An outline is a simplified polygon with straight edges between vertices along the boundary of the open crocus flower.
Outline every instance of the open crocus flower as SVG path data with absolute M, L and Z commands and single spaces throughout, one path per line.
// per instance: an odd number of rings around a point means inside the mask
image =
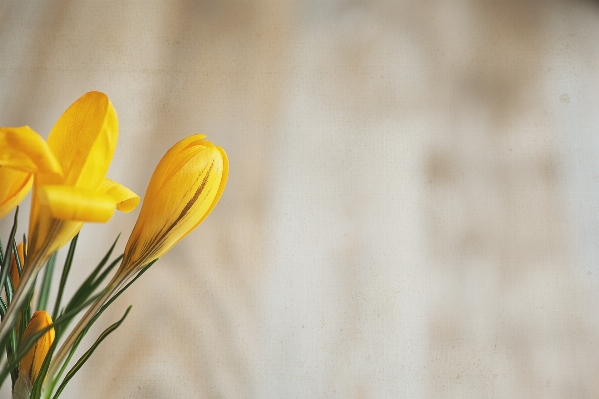
M 0 218 L 2 218 L 18 205 L 25 197 L 31 189 L 33 182 L 33 178 L 32 174 L 13 169 L 8 167 L 0 166 Z
M 40 269 L 50 256 L 77 234 L 85 222 L 107 222 L 116 209 L 128 212 L 136 207 L 140 198 L 128 189 L 105 178 L 118 139 L 118 122 L 116 113 L 110 101 L 104 93 L 90 92 L 82 96 L 66 110 L 50 132 L 47 142 L 29 127 L 9 128 L 0 128 L 0 166 L 34 174 L 34 178 L 29 227 L 27 257 L 20 283 L 0 329 L 0 342 L 15 321 L 16 309 L 20 308 Z
M 19 376 L 16 383 L 14 391 L 16 396 L 27 398 L 32 386 L 40 371 L 45 358 L 54 340 L 55 336 L 54 328 L 51 328 L 39 338 L 22 359 L 19 364 Z M 38 311 L 33 314 L 22 336 L 22 343 L 34 334 L 51 325 L 52 320 L 49 314 L 44 311 Z
M 221 148 L 204 139 L 206 135 L 193 135 L 175 144 L 163 157 L 155 169 L 147 189 L 139 216 L 126 246 L 123 259 L 105 294 L 92 305 L 69 336 L 52 361 L 48 375 L 53 377 L 79 334 L 104 303 L 120 288 L 126 283 L 127 279 L 151 262 L 163 255 L 201 223 L 215 207 L 224 190 L 228 175 L 228 161 L 225 151 Z

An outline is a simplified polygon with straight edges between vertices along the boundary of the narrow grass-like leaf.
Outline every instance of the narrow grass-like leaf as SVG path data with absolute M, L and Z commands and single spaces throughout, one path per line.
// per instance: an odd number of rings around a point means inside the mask
M 118 263 L 122 259 L 122 255 L 108 265 L 108 267 L 98 276 L 102 269 L 108 261 L 120 236 L 118 236 L 106 254 L 90 275 L 88 277 L 81 285 L 69 302 L 65 309 L 67 310 L 74 307 L 83 302 L 93 293 L 104 280 L 108 274 Z
M 91 319 L 84 329 L 81 332 L 73 344 L 66 359 L 57 375 L 52 382 L 47 392 L 49 398 L 54 389 L 55 385 L 61 377 L 69 363 L 81 341 L 95 322 L 106 309 L 127 289 L 159 259 L 156 259 L 141 269 L 135 277 L 114 295 L 105 303 Z
M 15 240 L 13 240 L 12 243 L 13 256 L 15 260 L 15 262 L 17 266 L 17 270 L 19 277 L 22 275 L 23 267 L 20 256 L 19 256 L 17 244 Z
M 30 307 L 31 297 L 33 290 L 33 286 L 30 291 L 28 300 L 25 301 L 23 306 L 20 311 L 20 315 L 19 320 L 17 323 L 17 335 L 19 341 L 22 334 L 25 330 L 28 322 L 31 317 L 31 311 Z M 13 250 L 13 255 L 17 268 L 18 275 L 21 276 L 22 275 L 23 267 L 18 252 L 16 241 L 13 240 L 12 244 Z M 12 281 L 12 277 L 8 277 Z M 12 287 L 15 289 L 18 287 Z
M 59 340 L 55 339 L 52 344 L 42 364 L 42 366 L 34 383 L 31 392 L 30 399 L 37 399 L 41 398 L 41 392 L 44 380 L 46 377 L 53 354 L 57 346 Z
M 40 293 L 38 297 L 38 301 L 37 310 L 46 310 L 47 305 L 51 286 L 57 253 L 54 253 L 49 259 L 45 267 L 42 283 L 40 289 Z
M 111 246 L 106 254 L 94 270 L 86 280 L 83 284 L 89 283 L 94 280 L 102 268 L 108 261 L 120 237 L 120 232 L 117 237 Z
M 12 298 L 14 294 L 14 287 L 12 283 L 12 279 L 8 276 L 5 281 L 4 285 L 5 295 L 6 293 L 7 304 L 10 305 Z
M 23 235 L 23 246 L 24 252 L 23 250 L 24 259 L 25 261 L 27 254 L 26 255 L 27 244 L 27 238 L 25 232 Z
M 33 295 L 35 284 L 35 282 L 31 288 L 28 294 L 27 293 L 27 298 L 23 306 L 20 311 L 20 327 L 17 331 L 19 342 L 26 328 L 28 323 L 32 316 L 31 309 L 31 303 Z
M 18 225 L 18 216 L 19 208 L 17 205 L 15 212 L 13 223 L 5 251 L 0 263 L 1 268 L 0 273 L 0 292 L 4 289 L 7 301 L 6 305 L 9 306 L 13 296 L 12 283 L 8 277 L 8 274 L 10 266 L 11 243 L 14 239 Z M 0 324 L 0 334 L 4 337 L 0 342 L 0 350 L 6 348 L 7 356 L 7 362 L 10 362 L 13 353 L 16 346 L 16 334 L 14 330 L 14 322 L 9 324 L 4 318 L 6 314 L 5 312 L 2 318 L 4 322 Z M 15 378 L 14 373 L 11 373 L 11 379 L 14 386 Z M 0 378 L 0 386 L 6 377 L 4 374 L 4 377 Z
M 95 350 L 105 338 L 113 332 L 120 326 L 127 316 L 133 306 L 129 306 L 125 313 L 119 321 L 113 324 L 104 331 L 98 338 L 90 348 L 89 350 L 85 352 L 72 368 L 66 375 L 53 398 L 54 399 L 58 398 L 58 397 L 71 379 L 80 369 L 86 362 L 91 356 Z
M 14 239 L 18 225 L 18 215 L 19 207 L 17 206 L 11 230 L 4 254 L 2 258 L 0 276 L 0 292 L 4 289 L 6 296 L 6 306 L 10 305 L 13 295 L 12 283 L 8 277 L 8 273 L 10 266 L 10 256 L 12 252 L 10 243 L 14 241 Z M 5 312 L 3 318 L 3 322 L 0 326 L 0 334 L 4 336 L 4 337 L 0 343 L 0 349 L 6 348 L 7 354 L 7 362 L 10 362 L 16 346 L 16 334 L 14 330 L 14 323 L 9 324 L 4 320 Z M 8 373 L 0 378 L 0 385 L 2 384 Z M 13 385 L 15 380 L 13 375 L 11 372 L 11 377 Z M 7 369 L 9 373 L 12 369 Z
M 59 316 L 60 307 L 65 285 L 69 274 L 73 259 L 78 238 L 79 234 L 77 234 L 71 241 L 68 252 L 62 272 L 61 279 L 53 313 L 53 320 Z
M 11 245 L 10 245 L 14 240 L 18 224 L 18 213 L 19 207 L 17 206 L 15 213 L 13 225 L 9 236 L 8 243 L 6 247 L 5 254 L 2 260 L 2 269 L 0 275 L 0 292 L 4 288 L 7 279 L 8 273 L 10 267 L 10 263 Z M 7 303 L 9 306 L 12 299 L 12 291 L 9 298 L 9 291 L 5 290 L 7 297 Z M 11 328 L 8 326 L 2 326 L 2 328 Z
M 123 256 L 121 255 L 113 261 L 102 273 L 100 276 L 89 285 L 85 287 L 79 289 L 77 293 L 71 300 L 65 309 L 65 311 L 77 306 L 81 303 L 85 301 L 97 288 L 105 279 L 106 277 L 115 266 L 119 264 Z
M 100 309 L 96 315 L 92 320 L 95 321 L 108 307 L 127 289 L 151 267 L 154 263 L 158 261 L 158 259 L 156 259 L 141 269 L 134 278 L 121 289 L 106 302 Z
M 12 359 L 17 348 L 17 333 L 16 326 L 13 326 L 10 331 L 7 335 L 6 342 L 0 345 L 1 348 L 4 348 L 6 343 L 7 362 Z M 14 291 L 12 282 L 12 278 L 7 278 L 5 286 L 7 297 L 8 299 L 8 296 L 12 297 Z M 12 385 L 13 387 L 18 375 L 18 370 L 15 368 L 14 370 L 10 370 L 11 376 Z M 4 318 L 5 314 L 8 309 L 8 304 L 2 303 L 6 306 L 6 310 L 2 316 Z M 0 385 L 2 384 L 5 377 L 7 376 L 3 376 L 0 380 Z
M 14 292 L 14 288 L 12 283 L 12 279 L 9 278 L 6 283 L 5 286 L 7 297 L 10 292 L 11 297 Z M 7 301 L 7 309 L 10 303 L 10 302 Z
M 29 306 L 24 304 L 22 308 L 19 310 L 20 316 L 17 320 L 16 326 L 13 326 L 8 336 L 8 345 L 6 348 L 6 359 L 10 362 L 17 350 L 17 345 L 21 338 L 21 332 L 26 330 L 28 319 L 26 309 Z M 6 298 L 12 298 L 15 288 L 12 283 L 12 278 L 7 277 L 5 286 Z M 19 370 L 15 366 L 10 372 L 10 376 L 12 383 L 13 388 L 19 376 Z M 21 262 L 18 256 L 16 241 L 13 239 L 13 255 L 18 266 Z M 1 385 L 6 377 L 5 375 L 0 382 Z M 8 305 L 7 310 L 8 312 Z
M 9 361 L 13 358 L 14 354 L 14 350 L 15 344 L 12 339 L 9 341 L 9 345 L 6 348 L 7 361 Z M 1 315 L 3 319 L 7 311 L 7 306 L 3 299 L 0 296 L 0 315 Z M 13 386 L 16 381 L 15 377 L 17 377 L 18 376 L 14 375 L 13 371 L 11 371 L 11 378 Z M 11 335 L 11 339 L 14 334 L 12 332 Z
M 14 386 L 18 377 L 18 362 L 17 365 L 10 370 L 11 380 L 11 387 L 15 388 L 14 387 Z M 9 361 L 15 357 L 15 350 L 11 350 L 11 346 L 10 344 L 7 348 L 7 360 Z M 10 340 L 16 347 L 16 332 L 14 329 L 10 332 L 9 336 L 11 337 Z M 6 376 L 2 377 L 4 379 L 5 377 Z
M 54 327 L 56 333 L 60 332 L 60 326 L 67 321 L 71 319 L 79 313 L 83 309 L 87 307 L 104 294 L 104 292 L 98 293 L 100 294 L 95 295 L 87 301 L 78 307 L 67 312 L 66 312 L 59 317 L 50 325 L 31 335 L 24 341 L 20 343 L 17 353 L 14 359 L 8 363 L 8 365 L 0 371 L 0 386 L 12 368 L 16 367 L 28 351 L 42 335 L 50 329 Z M 61 338 L 56 334 L 55 340 Z

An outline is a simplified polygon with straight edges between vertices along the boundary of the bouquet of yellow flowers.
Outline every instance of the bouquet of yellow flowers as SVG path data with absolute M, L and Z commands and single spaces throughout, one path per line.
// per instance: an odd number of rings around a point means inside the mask
M 0 241 L 0 353 L 6 353 L 6 359 L 0 362 L 0 384 L 11 377 L 13 398 L 56 398 L 105 337 L 119 327 L 129 312 L 130 306 L 121 319 L 107 328 L 67 372 L 70 361 L 82 339 L 105 309 L 158 259 L 202 222 L 216 205 L 223 192 L 228 177 L 228 160 L 223 149 L 205 140 L 205 135 L 193 135 L 175 144 L 160 160 L 149 182 L 139 216 L 122 255 L 110 260 L 117 240 L 69 301 L 63 300 L 64 289 L 73 260 L 78 234 L 85 222 L 108 222 L 116 209 L 130 213 L 138 204 L 141 198 L 129 189 L 107 178 L 106 174 L 114 153 L 118 136 L 118 122 L 115 110 L 105 93 L 89 92 L 82 96 L 65 111 L 51 131 L 47 141 L 29 127 L 0 128 L 0 219 L 15 209 L 13 226 L 5 246 Z M 18 219 L 18 205 L 33 187 L 28 233 L 18 245 L 15 237 Z M 51 314 L 49 295 L 55 268 L 56 251 L 70 242 Z M 73 328 L 70 322 L 84 310 L 83 316 Z M 38 273 L 44 270 L 40 283 L 36 284 Z M 107 284 L 103 283 L 115 268 L 115 272 Z

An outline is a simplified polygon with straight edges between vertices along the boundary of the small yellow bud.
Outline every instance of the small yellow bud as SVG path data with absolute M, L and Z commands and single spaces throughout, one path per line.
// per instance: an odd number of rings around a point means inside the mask
M 31 382 L 34 382 L 39 373 L 45 358 L 54 340 L 55 336 L 54 328 L 51 329 L 44 333 L 30 349 L 26 355 L 22 359 L 19 366 L 19 375 L 25 374 Z M 27 340 L 30 336 L 39 331 L 52 324 L 52 320 L 49 314 L 44 311 L 38 311 L 33 314 L 22 337 L 22 341 Z

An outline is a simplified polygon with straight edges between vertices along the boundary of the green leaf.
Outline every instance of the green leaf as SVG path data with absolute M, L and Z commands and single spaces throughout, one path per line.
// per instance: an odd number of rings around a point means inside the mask
M 6 345 L 7 360 L 9 361 L 13 358 L 16 351 L 18 339 L 17 338 L 17 326 L 12 326 L 6 338 L 7 342 L 3 343 L 0 347 L 2 348 Z M 12 298 L 14 292 L 14 288 L 12 283 L 12 279 L 8 277 L 6 281 L 5 287 L 7 298 Z M 18 371 L 16 368 L 10 371 L 11 375 L 11 380 L 13 387 L 15 383 L 18 376 Z M 2 316 L 3 319 L 8 309 L 8 305 L 7 304 L 6 310 Z M 5 376 L 0 380 L 0 384 L 1 384 L 6 376 Z
M 43 384 L 44 380 L 46 377 L 53 354 L 57 346 L 59 340 L 55 339 L 52 344 L 45 358 L 39 373 L 33 385 L 30 397 L 30 399 L 39 399 L 41 396 L 41 391 Z
M 8 362 L 8 365 L 4 367 L 0 373 L 0 386 L 10 371 L 10 370 L 15 368 L 28 351 L 34 344 L 45 332 L 54 327 L 56 335 L 55 340 L 60 339 L 59 334 L 61 325 L 68 321 L 78 314 L 83 309 L 88 306 L 105 293 L 103 291 L 97 295 L 95 295 L 87 301 L 78 307 L 68 312 L 66 312 L 56 319 L 52 324 L 37 332 L 29 336 L 27 340 L 21 342 L 16 353 L 15 358 Z
M 13 330 L 10 334 L 11 339 L 9 340 L 9 344 L 6 348 L 7 361 L 9 361 L 13 358 L 16 346 L 16 335 Z M 3 318 L 7 311 L 8 306 L 0 296 L 0 314 Z M 18 377 L 17 373 L 13 370 L 11 370 L 11 374 L 12 386 L 16 382 L 16 378 Z
M 19 278 L 22 274 L 23 268 L 18 252 L 17 244 L 15 240 L 13 240 L 12 243 L 13 257 L 14 255 L 15 262 L 17 266 L 17 270 L 19 275 Z
M 46 310 L 52 281 L 55 264 L 57 253 L 54 253 L 49 259 L 45 267 L 45 269 L 39 295 L 37 309 L 40 310 Z
M 88 298 L 99 286 L 110 272 L 118 263 L 122 259 L 122 255 L 109 264 L 107 268 L 100 274 L 103 268 L 108 261 L 121 234 L 119 234 L 107 253 L 94 270 L 82 284 L 72 297 L 65 309 L 67 310 L 77 306 Z
M 125 313 L 119 321 L 113 324 L 104 331 L 98 338 L 88 351 L 85 352 L 67 374 L 62 382 L 53 398 L 54 399 L 58 398 L 58 397 L 71 379 L 80 369 L 91 356 L 95 350 L 106 337 L 113 332 L 120 326 L 127 316 L 133 306 L 129 306 Z M 41 383 L 40 385 L 40 391 L 41 389 Z
M 31 303 L 35 285 L 35 281 L 28 294 L 23 306 L 20 311 L 20 327 L 17 331 L 19 340 L 20 340 L 26 328 L 28 323 L 32 316 L 31 309 Z
M 24 255 L 24 260 L 23 262 L 24 264 L 27 256 L 26 250 L 27 246 L 27 238 L 24 232 L 23 237 L 23 241 Z
M 29 320 L 31 319 L 31 307 L 30 309 L 31 298 L 33 291 L 34 284 L 30 290 L 28 297 L 20 311 L 20 321 L 17 327 L 17 335 L 19 341 L 22 335 L 26 328 Z M 17 267 L 17 271 L 20 277 L 22 274 L 23 267 L 19 256 L 16 242 L 13 240 L 12 244 L 13 250 L 13 256 L 15 260 Z
M 77 242 L 79 234 L 77 234 L 71 241 L 68 252 L 62 272 L 61 279 L 53 313 L 53 319 L 57 318 L 59 314 L 61 302 L 64 290 L 68 276 L 72 263 Z
M 15 213 L 13 225 L 9 237 L 8 243 L 5 254 L 2 260 L 2 269 L 0 275 L 0 291 L 5 288 L 5 284 L 7 279 L 8 273 L 10 266 L 10 255 L 12 251 L 10 243 L 13 243 L 18 224 L 18 215 L 19 207 L 17 206 Z M 7 301 L 10 306 L 10 302 L 12 299 L 12 291 L 10 294 L 6 289 Z M 4 328 L 10 328 L 7 326 L 1 326 Z
M 93 316 L 74 342 L 70 350 L 68 355 L 56 377 L 52 382 L 47 392 L 48 398 L 54 390 L 55 385 L 61 377 L 81 341 L 95 322 L 106 309 L 127 289 L 159 259 L 156 259 L 141 269 L 134 278 L 114 295 L 104 304 L 100 308 L 97 313 Z
M 0 264 L 1 268 L 0 275 L 0 292 L 4 289 L 8 306 L 12 300 L 13 292 L 12 282 L 8 275 L 12 250 L 10 243 L 14 242 L 14 239 L 18 225 L 18 216 L 19 208 L 17 205 L 13 221 L 13 225 L 9 237 L 8 244 L 6 247 L 4 255 L 1 260 Z M 7 363 L 11 360 L 16 347 L 16 332 L 14 326 L 15 320 L 9 323 L 4 319 L 5 313 L 2 318 L 5 322 L 0 325 L 0 336 L 4 336 L 0 343 L 0 352 L 6 348 L 7 356 Z M 11 378 L 13 385 L 16 380 L 16 375 L 13 369 L 8 369 L 11 374 Z M 6 373 L 0 380 L 0 385 L 2 384 L 7 375 Z

